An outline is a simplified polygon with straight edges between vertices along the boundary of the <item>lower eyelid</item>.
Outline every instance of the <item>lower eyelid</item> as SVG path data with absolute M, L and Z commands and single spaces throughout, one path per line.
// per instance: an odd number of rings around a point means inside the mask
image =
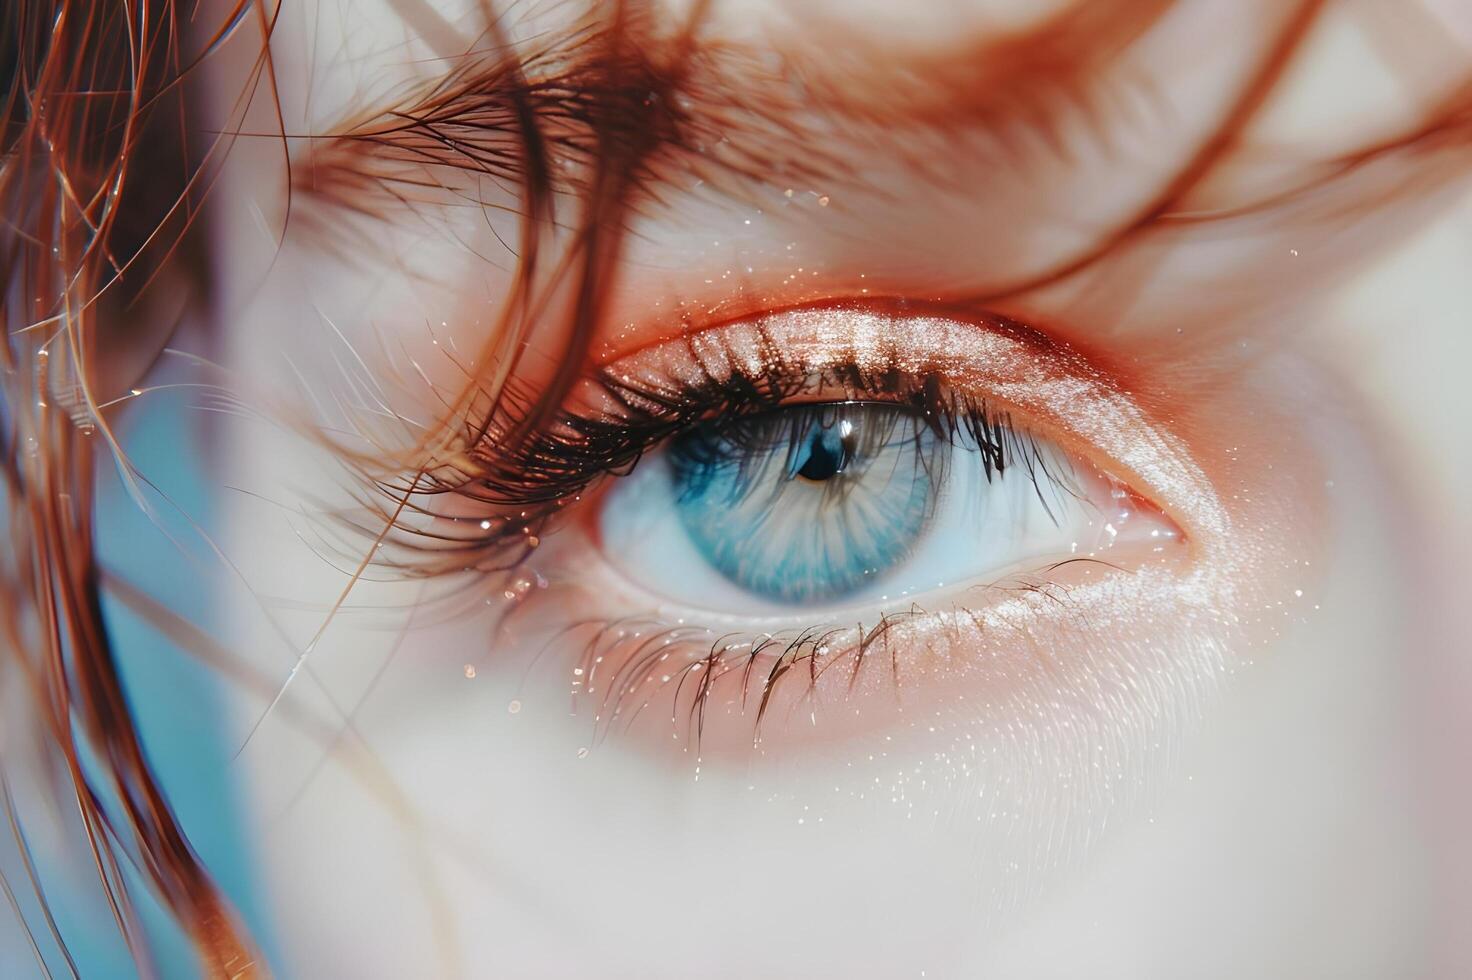
M 646 751 L 698 752 L 713 762 L 726 755 L 746 757 L 758 746 L 791 750 L 818 743 L 934 737 L 938 730 L 1039 724 L 1058 713 L 1093 716 L 1140 693 L 1127 689 L 1149 675 L 1152 685 L 1178 684 L 1199 694 L 1213 665 L 1210 633 L 1191 627 L 1212 605 L 1180 544 L 1164 555 L 1146 543 L 1113 562 L 1078 560 L 1035 566 L 935 596 L 921 609 L 857 614 L 848 620 L 762 626 L 749 622 L 712 622 L 699 610 L 656 609 L 608 567 L 598 563 L 515 611 L 517 634 L 560 623 L 570 607 L 580 610 L 579 628 L 548 633 L 540 670 L 563 673 L 579 720 L 595 738 Z M 579 550 L 591 544 L 572 528 L 579 541 L 563 543 Z

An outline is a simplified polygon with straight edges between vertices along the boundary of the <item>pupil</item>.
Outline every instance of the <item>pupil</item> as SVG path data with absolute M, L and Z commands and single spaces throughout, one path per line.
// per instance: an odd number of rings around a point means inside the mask
M 842 427 L 845 434 L 841 435 L 833 429 L 820 429 L 812 435 L 807 448 L 808 456 L 796 473 L 802 478 L 816 482 L 823 482 L 841 473 L 852 459 L 852 445 L 851 426 L 845 423 Z

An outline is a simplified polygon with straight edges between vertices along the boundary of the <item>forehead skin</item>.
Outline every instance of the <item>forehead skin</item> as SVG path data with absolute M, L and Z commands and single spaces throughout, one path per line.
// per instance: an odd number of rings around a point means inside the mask
M 1114 76 L 1096 86 L 1118 104 L 1098 111 L 1097 128 L 1113 132 L 1102 142 L 1078 135 L 1090 121 L 1061 117 L 1066 159 L 1030 154 L 1020 164 L 971 141 L 993 139 L 996 120 L 960 123 L 932 148 L 909 133 L 888 147 L 871 140 L 851 147 L 824 134 L 828 119 L 784 120 L 813 130 L 801 137 L 851 172 L 843 181 L 774 183 L 749 195 L 751 209 L 733 214 L 730 202 L 678 187 L 661 190 L 670 205 L 655 221 L 658 242 L 628 242 L 641 298 L 653 291 L 708 305 L 729 294 L 745 268 L 764 287 L 787 274 L 813 275 L 817 263 L 863 270 L 868 293 L 895 286 L 979 294 L 1024 282 L 1059 258 L 1081 253 L 1101 231 L 1127 221 L 1181 170 L 1228 115 L 1246 80 L 1292 24 L 1285 14 L 1300 6 L 1278 2 L 1157 4 L 1149 0 L 1108 5 L 1123 12 L 1144 12 L 1146 29 Z M 1400 133 L 1459 79 L 1460 49 L 1429 5 L 1399 7 L 1395 31 L 1378 36 L 1373 6 L 1331 3 L 1299 46 L 1299 54 L 1236 139 L 1233 166 L 1220 168 L 1180 206 L 1190 211 L 1237 205 L 1313 172 L 1314 165 Z M 467 52 L 491 46 L 484 3 L 414 0 L 321 1 L 285 7 L 273 45 L 286 130 L 303 135 L 334 133 L 378 108 L 402 108 L 408 93 L 441 76 Z M 981 59 L 1000 42 L 1052 24 L 1062 5 L 953 1 L 899 14 L 900 6 L 870 0 L 861 15 L 840 16 L 822 4 L 715 2 L 704 9 L 699 36 L 707 44 L 739 43 L 758 60 L 766 50 L 801 69 L 805 84 L 848 90 L 875 84 L 874 99 L 915 72 L 921 77 L 952 60 Z M 496 32 L 522 49 L 572 27 L 582 6 L 561 2 L 497 7 Z M 950 186 L 915 186 L 915 145 Z M 1084 52 L 1112 18 L 1095 15 L 1071 50 Z M 859 282 L 830 280 L 812 287 L 833 294 L 859 291 Z M 628 303 L 617 304 L 611 323 L 649 316 Z M 661 17 L 674 32 L 690 12 L 677 3 Z M 298 169 L 309 172 L 308 148 L 321 142 L 294 140 Z M 264 214 L 281 215 L 285 201 L 262 200 Z M 881 258 L 866 244 L 884 229 Z M 1060 102 L 1060 92 L 1037 92 L 1044 105 Z M 658 273 L 677 254 L 676 275 Z M 1206 50 L 1193 41 L 1202 35 L 1215 39 Z

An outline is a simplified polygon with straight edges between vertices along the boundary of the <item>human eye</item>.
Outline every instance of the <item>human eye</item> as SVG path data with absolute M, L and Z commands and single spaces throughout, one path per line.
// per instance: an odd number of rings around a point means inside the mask
M 604 737 L 615 734 L 701 754 L 792 751 L 813 739 L 888 739 L 959 722 L 1015 723 L 1052 684 L 1052 696 L 1097 682 L 1099 669 L 1128 673 L 1147 632 L 1216 600 L 1227 521 L 1210 484 L 1181 442 L 1076 351 L 1006 317 L 913 305 L 839 302 L 746 316 L 620 355 L 591 371 L 561 415 L 517 454 L 517 485 L 486 493 L 507 509 L 542 500 L 550 514 L 536 526 L 538 575 L 555 587 L 516 601 L 505 622 L 523 639 L 542 634 L 540 670 L 561 671 L 579 712 Z
M 1078 551 L 1080 539 L 1091 556 L 1109 544 L 1096 517 L 1106 512 L 1112 487 L 1103 479 L 1091 481 L 1056 446 L 1021 431 L 988 406 L 932 386 L 939 399 L 929 406 L 854 398 L 782 406 L 753 417 L 711 420 L 673 438 L 608 495 L 601 517 L 602 542 L 611 558 L 654 592 L 699 608 L 776 617 L 856 602 L 906 598 L 1049 552 Z M 1101 484 L 1107 498 L 1102 501 L 1089 483 Z M 1119 524 L 1124 525 L 1130 512 L 1122 506 Z
M 1138 539 L 1159 545 L 1177 536 L 1172 524 L 1102 468 L 1028 427 L 1025 418 L 929 368 L 779 362 L 766 365 L 762 380 L 743 375 L 738 362 L 723 366 L 717 386 L 760 384 L 777 404 L 751 413 L 706 418 L 666 440 L 600 501 L 599 544 L 611 563 L 658 602 L 723 620 L 741 617 L 784 625 L 845 610 L 913 604 L 940 590 L 967 590 L 1048 559 L 1097 558 Z M 686 388 L 672 392 L 679 398 L 699 398 Z M 854 317 L 854 311 L 831 311 L 833 318 Z

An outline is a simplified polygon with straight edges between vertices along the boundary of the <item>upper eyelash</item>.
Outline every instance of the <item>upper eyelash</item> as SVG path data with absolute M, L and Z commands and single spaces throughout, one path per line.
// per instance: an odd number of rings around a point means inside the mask
M 923 430 L 980 453 L 987 481 L 1001 474 L 1016 458 L 1028 456 L 1032 438 L 1012 425 L 1009 413 L 992 412 L 984 399 L 965 399 L 954 395 L 942 402 L 939 389 L 921 383 L 914 398 L 906 400 L 843 400 L 785 405 L 763 413 L 720 417 L 701 422 L 685 431 L 707 429 L 720 443 L 698 451 L 681 451 L 682 462 L 696 468 L 737 466 L 744 473 L 755 459 L 784 447 L 789 465 L 800 445 L 802 419 L 786 414 L 797 407 L 830 414 L 855 405 L 885 406 L 893 409 L 887 429 L 865 431 L 869 453 L 896 445 L 895 438 L 919 440 Z M 907 421 L 913 433 L 907 436 L 900 431 Z
M 738 475 L 732 492 L 743 492 L 772 452 L 785 449 L 789 468 L 797 450 L 804 418 L 794 410 L 833 412 L 852 405 L 891 406 L 888 428 L 877 430 L 865 425 L 870 448 L 859 457 L 871 456 L 878 447 L 893 447 L 901 441 L 915 441 L 914 465 L 928 469 L 933 486 L 943 486 L 951 460 L 946 452 L 934 457 L 920 450 L 926 431 L 952 446 L 978 453 L 987 483 L 999 480 L 1006 471 L 1020 464 L 1031 479 L 1036 495 L 1051 518 L 1057 520 L 1045 489 L 1078 497 L 1083 494 L 1071 483 L 1071 474 L 1056 471 L 1031 433 L 1013 424 L 1010 413 L 993 411 L 984 399 L 969 398 L 924 379 L 916 379 L 916 394 L 908 400 L 819 402 L 789 405 L 753 416 L 722 417 L 699 423 L 684 432 L 695 432 L 704 427 L 712 428 L 723 445 L 706 449 L 693 456 L 686 452 L 676 436 L 671 444 L 680 470 L 685 473 L 687 485 L 699 485 L 703 476 L 734 466 Z M 825 485 L 825 492 L 835 503 L 854 486 L 844 481 Z
M 1030 433 L 984 399 L 957 391 L 936 373 L 913 374 L 894 366 L 868 368 L 853 364 L 830 365 L 817 374 L 784 358 L 770 341 L 762 339 L 761 368 L 750 372 L 738 358 L 728 358 L 732 373 L 718 375 L 702 368 L 696 378 L 631 378 L 612 367 L 600 369 L 586 380 L 594 401 L 615 407 L 587 414 L 566 406 L 523 439 L 511 439 L 523 421 L 517 407 L 530 402 L 504 390 L 489 419 L 465 427 L 464 449 L 455 462 L 418 473 L 411 485 L 385 484 L 383 490 L 395 500 L 407 500 L 404 519 L 396 520 L 397 541 L 416 553 L 412 561 L 393 561 L 402 570 L 422 577 L 466 570 L 505 570 L 516 567 L 534 549 L 559 511 L 604 477 L 626 474 L 653 448 L 702 424 L 726 427 L 791 406 L 794 398 L 827 390 L 904 407 L 949 443 L 979 450 L 988 481 L 1013 467 L 1023 470 L 1050 517 L 1055 516 L 1048 492 L 1080 497 L 1070 472 L 1060 472 Z M 474 512 L 428 529 L 413 517 L 446 518 L 432 501 L 445 493 L 471 503 Z

